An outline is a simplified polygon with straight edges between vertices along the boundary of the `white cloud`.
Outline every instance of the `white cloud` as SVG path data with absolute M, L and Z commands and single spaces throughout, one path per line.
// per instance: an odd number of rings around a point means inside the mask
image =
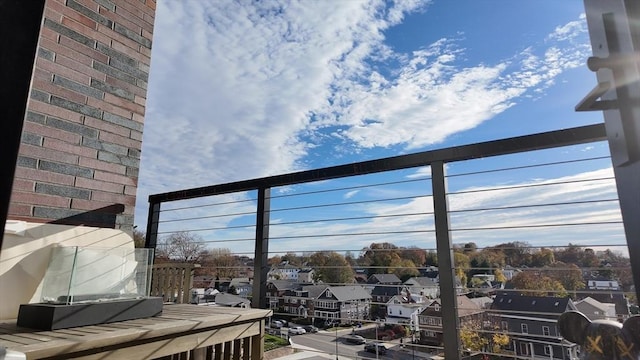
M 443 39 L 410 54 L 397 54 L 385 43 L 384 31 L 402 22 L 409 12 L 426 11 L 429 1 L 399 1 L 392 4 L 382 1 L 255 2 L 250 5 L 227 1 L 167 1 L 158 2 L 136 216 L 137 224 L 145 221 L 149 194 L 295 171 L 306 167 L 305 158 L 317 144 L 305 142 L 304 138 L 338 137 L 347 140 L 342 146 L 356 152 L 361 148 L 402 144 L 411 149 L 439 142 L 454 133 L 470 129 L 514 105 L 517 98 L 532 89 L 547 86 L 563 71 L 574 66 L 580 50 L 576 45 L 554 48 L 556 42 L 575 39 L 576 25 L 559 28 L 549 40 L 551 50 L 542 55 L 534 55 L 534 50 L 493 65 L 485 64 L 463 67 L 454 64 L 464 51 L 455 40 Z M 390 60 L 399 61 L 400 67 L 385 75 L 372 69 L 372 62 Z

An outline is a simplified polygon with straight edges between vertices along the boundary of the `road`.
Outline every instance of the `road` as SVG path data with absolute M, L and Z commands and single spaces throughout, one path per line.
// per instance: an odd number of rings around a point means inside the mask
M 314 334 L 295 335 L 291 338 L 293 343 L 297 345 L 301 345 L 310 348 L 332 355 L 336 355 L 336 332 L 329 332 L 321 331 Z M 337 352 L 340 357 L 345 357 L 355 359 L 360 359 L 364 358 L 371 359 L 376 359 L 376 353 L 365 352 L 364 345 L 358 345 L 347 343 L 340 337 L 349 333 L 349 331 L 338 333 L 337 344 Z M 425 354 L 419 353 L 413 353 L 409 350 L 401 349 L 399 345 L 390 343 L 385 343 L 388 349 L 385 355 L 378 354 L 380 359 L 416 360 L 423 359 L 428 359 Z

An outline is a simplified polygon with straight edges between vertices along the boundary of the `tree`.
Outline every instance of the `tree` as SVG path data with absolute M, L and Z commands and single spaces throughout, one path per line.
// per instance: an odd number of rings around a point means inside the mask
M 238 276 L 240 263 L 236 256 L 234 256 L 228 248 L 215 248 L 206 252 L 202 259 L 201 263 L 207 274 L 215 276 L 221 279 L 231 279 Z
M 146 239 L 146 235 L 145 233 L 134 228 L 133 231 L 133 236 L 134 244 L 135 248 L 143 248 L 145 247 Z
M 566 297 L 567 294 L 566 290 L 560 282 L 542 274 L 537 274 L 532 271 L 523 271 L 512 278 L 511 282 L 514 288 L 520 291 L 523 295 L 534 296 L 549 296 Z
M 394 261 L 391 265 L 391 269 L 390 273 L 394 274 L 399 277 L 401 281 L 405 281 L 412 277 L 418 276 L 419 272 L 412 260 L 406 259 L 399 259 L 398 261 Z
M 575 298 L 575 292 L 586 288 L 583 278 L 581 269 L 575 264 L 565 264 L 561 262 L 556 262 L 549 267 L 551 270 L 545 272 L 547 276 L 558 281 L 568 291 L 573 292 Z
M 157 251 L 158 256 L 167 258 L 173 260 L 184 262 L 196 262 L 200 260 L 205 250 L 205 247 L 202 238 L 198 235 L 182 231 L 168 235 L 158 246 L 156 251 Z
M 317 280 L 332 284 L 338 284 L 353 283 L 355 274 L 352 268 L 342 255 L 333 251 L 321 251 L 313 254 L 310 258 L 310 262 L 316 271 L 315 278 Z

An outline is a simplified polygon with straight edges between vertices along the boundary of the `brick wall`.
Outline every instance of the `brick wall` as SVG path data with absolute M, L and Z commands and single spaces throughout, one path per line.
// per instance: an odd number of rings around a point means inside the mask
M 46 0 L 45 8 L 30 96 L 23 132 L 9 210 L 9 218 L 40 222 L 48 222 L 122 228 L 126 230 L 132 227 L 139 165 L 155 11 L 155 0 Z

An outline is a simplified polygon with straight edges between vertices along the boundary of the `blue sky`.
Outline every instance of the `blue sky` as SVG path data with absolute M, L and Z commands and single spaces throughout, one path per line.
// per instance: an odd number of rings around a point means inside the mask
M 143 229 L 148 210 L 147 197 L 151 194 L 322 167 L 602 122 L 601 113 L 575 113 L 573 107 L 595 85 L 595 77 L 584 65 L 590 49 L 582 1 L 417 1 L 295 1 L 159 0 L 157 10 L 135 221 Z M 508 180 L 492 177 L 450 184 L 460 189 L 504 182 L 514 184 L 584 176 L 591 171 L 607 172 L 607 161 L 548 169 L 543 175 L 522 173 Z M 607 155 L 605 143 L 565 150 L 566 157 Z M 353 190 L 323 197 L 339 199 L 376 198 L 370 191 Z M 410 179 L 420 175 L 423 169 L 394 173 L 395 179 Z M 571 199 L 585 198 L 576 188 L 555 190 Z M 221 227 L 242 223 L 242 215 L 217 221 Z M 359 209 L 366 214 L 381 214 L 390 209 L 377 208 Z M 594 193 L 612 195 L 610 181 Z M 539 153 L 540 161 L 559 158 L 557 153 Z M 410 208 L 420 201 L 399 201 L 393 206 Z M 343 240 L 327 241 L 326 247 L 337 249 Z M 379 175 L 370 181 L 391 181 L 391 175 Z M 360 249 L 370 238 L 344 248 Z M 497 200 L 471 197 L 478 204 Z M 371 228 L 373 221 L 359 221 L 359 226 Z M 305 226 L 308 233 L 318 232 L 312 225 Z M 486 238 L 486 245 L 504 240 Z M 302 189 L 279 189 L 278 194 Z M 509 158 L 494 161 L 505 166 Z M 607 219 L 618 216 L 613 208 Z M 281 233 L 303 234 L 290 229 Z M 459 206 L 472 202 L 468 196 Z M 519 224 L 527 223 L 522 213 Z M 323 184 L 328 187 L 345 185 Z

